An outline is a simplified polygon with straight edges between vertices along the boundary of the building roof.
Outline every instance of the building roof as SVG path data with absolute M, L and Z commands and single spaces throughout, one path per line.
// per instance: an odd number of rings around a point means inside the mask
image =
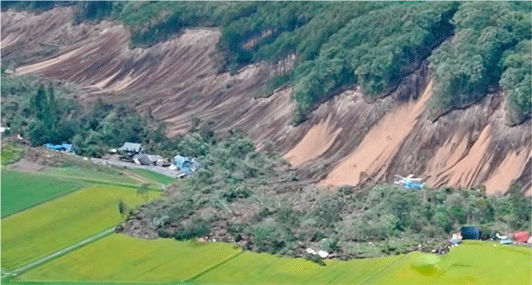
M 141 155 L 136 155 L 133 159 L 138 161 L 141 165 L 149 165 L 153 163 L 154 162 L 148 155 L 144 154 L 139 154 Z
M 530 236 L 530 233 L 527 231 L 521 231 L 513 234 L 514 240 L 518 242 L 526 243 L 528 240 Z
M 141 148 L 141 144 L 137 143 L 125 142 L 123 146 L 118 149 L 122 151 L 133 152 L 140 152 Z
M 72 144 L 63 143 L 61 144 L 55 145 L 50 143 L 46 143 L 45 146 L 46 147 L 53 150 L 69 152 L 74 152 L 74 148 Z
M 174 164 L 179 171 L 188 172 L 192 172 L 196 171 L 199 167 L 200 165 L 201 164 L 194 159 L 192 159 L 180 155 L 176 155 L 174 158 L 172 163 Z

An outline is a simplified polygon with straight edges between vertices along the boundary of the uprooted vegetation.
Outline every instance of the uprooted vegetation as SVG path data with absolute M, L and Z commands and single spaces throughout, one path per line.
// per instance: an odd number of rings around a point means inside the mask
M 451 188 L 410 190 L 387 184 L 367 185 L 361 188 L 343 187 L 333 193 L 322 191 L 308 181 L 299 181 L 273 149 L 263 152 L 256 151 L 251 141 L 236 131 L 220 139 L 212 137 L 205 141 L 200 134 L 192 134 L 187 137 L 196 149 L 202 149 L 202 153 L 195 153 L 206 165 L 192 177 L 183 181 L 167 192 L 167 199 L 150 202 L 131 213 L 122 230 L 131 235 L 183 239 L 207 236 L 211 239 L 233 242 L 249 250 L 296 256 L 306 256 L 305 247 L 322 249 L 339 258 L 369 257 L 407 252 L 418 249 L 431 250 L 441 245 L 452 232 L 467 224 L 480 225 L 487 237 L 496 231 L 504 232 L 530 228 L 531 199 L 524 196 L 520 188 L 515 183 L 507 195 L 497 195 L 487 196 L 482 188 L 455 190 Z

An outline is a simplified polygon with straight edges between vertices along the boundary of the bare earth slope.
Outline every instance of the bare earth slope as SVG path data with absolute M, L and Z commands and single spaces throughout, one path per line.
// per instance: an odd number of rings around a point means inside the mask
M 322 105 L 310 115 L 309 120 L 297 127 L 290 126 L 293 104 L 290 99 L 291 88 L 276 91 L 270 98 L 255 98 L 270 76 L 291 67 L 292 59 L 275 64 L 264 63 L 247 66 L 234 75 L 217 72 L 214 56 L 220 33 L 217 29 L 199 29 L 185 30 L 180 36 L 149 48 L 128 49 L 129 34 L 126 28 L 115 23 L 104 21 L 98 24 L 72 25 L 72 11 L 68 8 L 58 8 L 38 15 L 10 11 L 2 13 L 2 59 L 18 61 L 15 74 L 36 74 L 82 86 L 80 102 L 89 102 L 101 97 L 109 101 L 127 103 L 141 111 L 150 111 L 155 116 L 168 122 L 170 136 L 184 133 L 188 129 L 191 116 L 213 122 L 216 130 L 240 128 L 250 135 L 260 146 L 266 140 L 274 141 L 294 167 L 298 167 L 304 176 L 320 180 L 322 185 L 360 184 L 370 179 L 392 182 L 394 174 L 426 176 L 429 186 L 450 185 L 460 187 L 486 185 L 488 192 L 506 191 L 511 180 L 517 179 L 531 191 L 530 168 L 532 164 L 530 121 L 515 127 L 508 127 L 504 121 L 504 94 L 490 94 L 481 102 L 463 110 L 457 110 L 443 116 L 435 122 L 429 121 L 427 104 L 432 94 L 432 84 L 426 62 L 404 80 L 399 87 L 388 96 L 371 103 L 366 102 L 359 90 L 347 90 Z

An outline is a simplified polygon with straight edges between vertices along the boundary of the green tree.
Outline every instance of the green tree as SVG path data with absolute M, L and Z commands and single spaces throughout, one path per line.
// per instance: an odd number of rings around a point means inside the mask
M 127 206 L 123 200 L 120 200 L 118 206 L 119 212 L 122 217 L 124 217 L 124 216 L 127 212 L 128 211 L 128 207 Z
M 143 184 L 137 188 L 137 194 L 145 199 L 145 202 L 148 202 L 149 196 L 149 187 L 148 189 L 149 184 L 145 183 Z

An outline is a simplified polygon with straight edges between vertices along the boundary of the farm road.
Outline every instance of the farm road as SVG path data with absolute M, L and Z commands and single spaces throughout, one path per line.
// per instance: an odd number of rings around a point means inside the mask
M 104 231 L 89 237 L 83 240 L 73 244 L 69 246 L 58 251 L 43 257 L 11 271 L 6 276 L 16 276 L 21 274 L 29 270 L 41 265 L 58 257 L 62 256 L 83 246 L 87 245 L 87 244 L 105 237 L 111 234 L 115 231 L 114 225 L 113 227 Z M 1 277 L 4 278 L 4 276 Z
M 181 172 L 167 168 L 168 167 L 153 166 L 139 165 L 134 163 L 126 162 L 115 160 L 108 160 L 96 158 L 91 158 L 91 161 L 102 164 L 107 165 L 111 164 L 112 165 L 131 168 L 146 169 L 151 171 L 156 172 L 169 177 L 176 178 Z

